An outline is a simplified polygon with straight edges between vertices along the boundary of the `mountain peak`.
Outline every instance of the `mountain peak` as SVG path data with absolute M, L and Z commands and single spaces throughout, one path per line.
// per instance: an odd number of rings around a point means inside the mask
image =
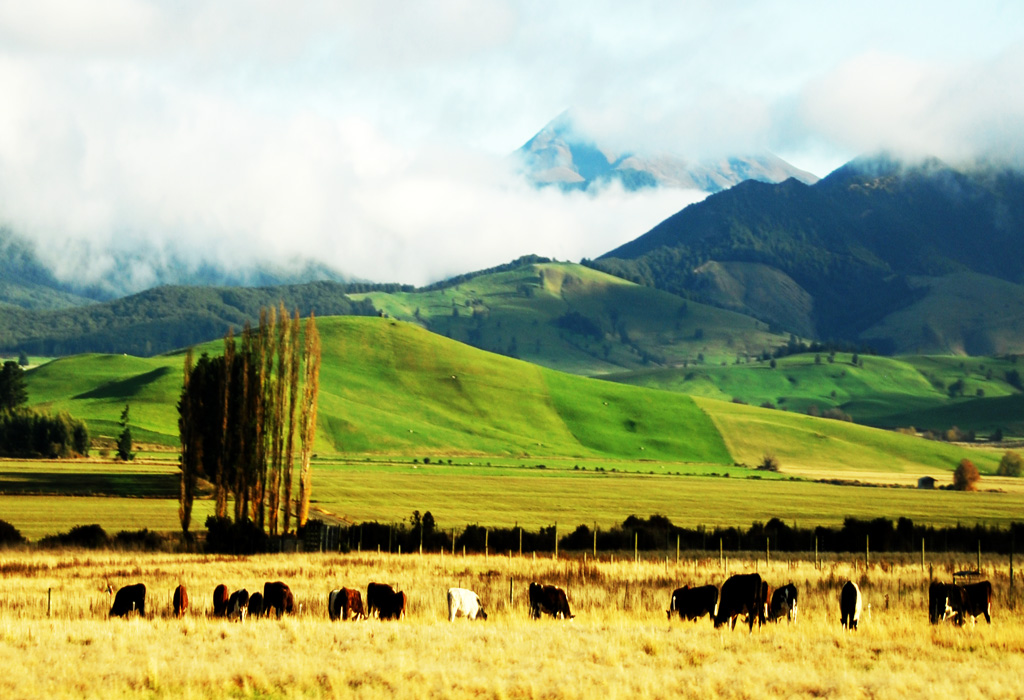
M 522 161 L 524 174 L 538 187 L 556 185 L 563 188 L 584 190 L 617 181 L 629 191 L 650 187 L 664 187 L 696 190 L 712 193 L 721 191 L 747 180 L 777 183 L 793 178 L 806 184 L 814 184 L 819 179 L 812 174 L 797 168 L 771 153 L 739 154 L 693 159 L 669 152 L 645 152 L 640 149 L 620 151 L 585 132 L 573 117 L 571 110 L 566 110 L 553 119 L 516 152 Z

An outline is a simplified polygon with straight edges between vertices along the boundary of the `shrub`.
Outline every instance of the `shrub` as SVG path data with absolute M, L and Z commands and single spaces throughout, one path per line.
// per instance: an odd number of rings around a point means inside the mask
M 997 470 L 998 476 L 1020 477 L 1024 464 L 1024 460 L 1019 453 L 1008 451 L 1002 457 Z
M 207 530 L 206 551 L 212 553 L 243 554 L 252 554 L 267 551 L 267 535 L 251 521 L 233 522 L 228 518 L 222 518 L 210 515 L 205 522 Z
M 763 456 L 761 461 L 758 465 L 756 469 L 765 471 L 778 472 L 780 467 L 777 457 L 770 451 L 766 451 Z
M 110 542 L 110 538 L 101 526 L 97 524 L 75 526 L 70 531 L 45 537 L 40 540 L 39 545 L 45 548 L 70 547 L 79 547 L 89 549 L 98 549 L 107 547 Z
M 0 520 L 0 547 L 4 547 L 21 544 L 25 541 L 20 532 L 12 525 L 6 521 Z
M 976 491 L 976 482 L 980 480 L 980 476 L 976 467 L 971 461 L 965 458 L 960 463 L 954 472 L 953 481 L 954 490 L 967 491 Z

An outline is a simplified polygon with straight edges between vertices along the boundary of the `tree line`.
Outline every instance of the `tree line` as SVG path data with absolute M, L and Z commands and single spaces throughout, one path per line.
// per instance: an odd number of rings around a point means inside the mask
M 185 355 L 182 392 L 178 403 L 180 440 L 182 445 L 179 517 L 184 535 L 188 540 L 193 504 L 199 478 L 207 481 L 214 491 L 215 521 L 230 521 L 228 499 L 233 499 L 233 518 L 236 523 L 249 523 L 273 536 L 292 532 L 294 513 L 296 530 L 304 527 L 308 516 L 311 491 L 311 462 L 316 428 L 320 362 L 320 340 L 313 313 L 308 316 L 303 334 L 297 309 L 290 317 L 282 301 L 280 308 L 262 309 L 256 329 L 246 324 L 238 340 L 229 329 L 220 357 L 204 353 L 195 361 L 191 348 Z M 296 484 L 294 471 L 297 447 L 299 471 Z

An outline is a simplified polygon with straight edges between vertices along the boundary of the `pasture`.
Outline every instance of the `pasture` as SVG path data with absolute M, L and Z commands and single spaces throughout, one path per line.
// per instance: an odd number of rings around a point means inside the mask
M 314 463 L 312 517 L 358 521 L 398 522 L 407 520 L 414 511 L 431 512 L 441 530 L 462 529 L 468 524 L 535 529 L 556 524 L 564 535 L 580 524 L 609 529 L 631 515 L 642 517 L 658 514 L 683 527 L 746 526 L 775 517 L 802 526 L 839 526 L 847 516 L 862 519 L 908 517 L 916 523 L 940 526 L 981 524 L 1004 526 L 1019 520 L 1023 486 L 1018 479 L 984 476 L 978 493 L 828 484 L 722 465 L 554 459 L 534 460 L 460 458 L 449 464 L 415 458 L 356 460 L 317 459 Z M 111 535 L 122 530 L 178 531 L 177 466 L 172 453 L 128 464 L 89 460 L 57 461 L 0 460 L 0 516 L 32 540 L 66 531 L 76 525 L 99 524 Z M 859 470 L 845 475 L 865 481 L 912 484 L 917 475 Z M 202 531 L 214 504 L 207 497 L 196 500 L 192 520 L 192 532 Z M 816 478 L 836 476 L 833 470 L 822 470 Z
M 111 554 L 69 551 L 54 553 L 3 552 L 0 559 L 0 659 L 6 671 L 0 679 L 2 697 L 380 698 L 463 697 L 553 698 L 774 697 L 1016 697 L 1024 693 L 1024 623 L 1010 606 L 1007 561 L 983 559 L 983 573 L 995 586 L 993 625 L 929 625 L 926 604 L 928 574 L 914 558 L 904 561 L 884 559 L 866 569 L 855 559 L 825 558 L 820 568 L 801 560 L 729 559 L 724 570 L 716 558 L 641 561 L 423 555 L 299 555 L 240 557 Z M 801 595 L 797 622 L 770 624 L 749 634 L 745 628 L 715 630 L 707 618 L 694 622 L 665 619 L 670 591 L 682 584 L 721 583 L 728 574 L 756 570 L 775 586 L 794 581 Z M 235 622 L 209 617 L 211 592 L 218 583 L 254 590 L 270 579 L 288 581 L 301 608 L 293 617 Z M 364 590 L 370 581 L 388 582 L 409 596 L 408 617 L 401 621 L 330 622 L 325 609 L 329 590 L 343 585 Z M 564 587 L 576 618 L 571 622 L 529 619 L 525 597 L 531 579 Z M 108 598 L 102 591 L 107 581 L 117 586 L 144 581 L 148 589 L 146 618 L 107 620 Z M 455 585 L 478 592 L 490 616 L 486 622 L 446 621 L 445 591 Z M 844 632 L 839 626 L 838 593 L 846 579 L 857 580 L 865 596 L 859 632 Z M 188 586 L 193 607 L 181 621 L 169 617 L 171 592 L 181 582 Z M 944 579 L 973 560 L 929 559 L 936 577 Z

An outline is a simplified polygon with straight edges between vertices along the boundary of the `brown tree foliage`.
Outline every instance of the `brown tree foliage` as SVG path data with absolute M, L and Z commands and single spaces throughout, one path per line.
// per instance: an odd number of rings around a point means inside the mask
M 980 479 L 980 475 L 975 465 L 969 460 L 965 458 L 961 460 L 954 473 L 953 479 L 954 489 L 964 491 L 975 491 L 977 488 L 976 484 Z

